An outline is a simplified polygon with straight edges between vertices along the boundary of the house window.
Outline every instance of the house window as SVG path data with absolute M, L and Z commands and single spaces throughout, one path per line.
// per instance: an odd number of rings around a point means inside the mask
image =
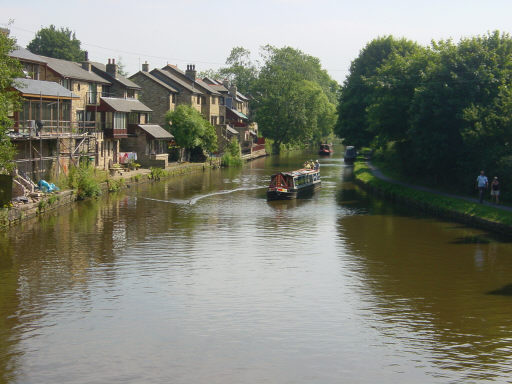
M 96 104 L 97 102 L 97 84 L 95 83 L 89 83 L 89 104 Z
M 69 90 L 71 90 L 71 80 L 69 79 L 64 79 L 61 81 L 61 85 L 65 88 Z
M 225 122 L 225 117 L 224 116 L 220 116 L 220 124 L 224 124 Z
M 207 98 L 203 97 L 201 99 L 201 104 L 204 104 L 202 105 L 206 104 L 206 99 Z
M 128 89 L 127 92 L 127 97 L 130 98 L 135 98 L 135 90 L 131 89 Z
M 225 105 L 225 100 L 223 96 L 221 96 L 219 100 L 220 100 L 219 104 L 221 105 Z
M 211 124 L 213 125 L 217 125 L 217 116 L 211 116 Z
M 122 112 L 114 112 L 114 129 L 126 129 L 126 113 Z
M 212 104 L 216 104 L 216 97 L 213 96 L 211 99 L 212 100 Z
M 139 124 L 140 122 L 139 114 L 135 112 L 131 112 L 130 114 L 129 112 L 129 124 Z
M 177 95 L 173 94 L 171 96 L 171 101 L 174 105 L 176 102 L 176 96 Z
M 201 104 L 201 97 L 199 96 L 197 96 L 197 104 Z

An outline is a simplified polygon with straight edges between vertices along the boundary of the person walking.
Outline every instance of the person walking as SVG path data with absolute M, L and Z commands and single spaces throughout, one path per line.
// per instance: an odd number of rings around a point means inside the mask
M 484 193 L 485 189 L 487 189 L 488 185 L 488 180 L 484 173 L 484 171 L 482 170 L 476 180 L 476 187 L 479 191 L 479 203 L 483 203 Z
M 494 198 L 496 204 L 499 204 L 500 186 L 500 184 L 497 177 L 495 176 L 491 184 L 491 190 L 490 195 L 491 193 L 491 200 Z

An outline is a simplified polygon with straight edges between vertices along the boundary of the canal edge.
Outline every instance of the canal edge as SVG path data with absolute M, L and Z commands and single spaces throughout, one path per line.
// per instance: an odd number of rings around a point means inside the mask
M 482 217 L 474 213 L 467 213 L 455 209 L 451 209 L 442 205 L 450 205 L 455 198 L 443 196 L 401 185 L 385 180 L 379 178 L 373 174 L 367 162 L 356 162 L 354 166 L 354 183 L 369 193 L 401 205 L 408 206 L 437 217 L 452 220 L 473 227 L 510 236 L 512 233 L 512 224 L 512 213 L 506 211 L 496 212 L 496 217 L 493 219 Z M 462 204 L 467 206 L 471 212 L 472 212 L 481 205 L 461 200 L 457 204 Z M 411 197 L 411 194 L 417 196 L 417 198 Z
M 5 231 L 25 221 L 35 217 L 52 214 L 56 214 L 56 209 L 72 203 L 79 203 L 92 198 L 79 199 L 75 191 L 69 189 L 43 196 L 39 201 L 14 207 L 4 208 L 0 208 L 0 232 Z M 115 193 L 122 189 L 126 189 L 136 185 L 161 181 L 178 176 L 196 173 L 208 169 L 220 167 L 220 159 L 215 158 L 210 161 L 202 163 L 190 163 L 180 164 L 166 169 L 162 169 L 162 176 L 157 180 L 150 179 L 150 171 L 139 174 L 138 177 L 132 176 L 126 179 L 121 176 L 114 177 L 105 182 L 99 184 L 102 194 L 106 194 Z M 111 184 L 117 184 L 118 188 L 111 190 Z

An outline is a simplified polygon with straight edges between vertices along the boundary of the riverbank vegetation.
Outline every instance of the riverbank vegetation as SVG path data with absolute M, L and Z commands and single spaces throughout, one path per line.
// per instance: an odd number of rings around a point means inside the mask
M 232 167 L 241 166 L 243 162 L 241 156 L 241 151 L 240 146 L 235 137 L 229 143 L 226 148 L 225 152 L 221 159 L 221 165 L 225 167 Z
M 215 71 L 207 71 L 202 74 L 217 78 L 227 78 L 237 85 L 238 90 L 251 98 L 252 119 L 258 122 L 260 133 L 267 139 L 272 140 L 272 153 L 279 153 L 283 145 L 294 146 L 320 142 L 331 135 L 336 121 L 336 105 L 338 97 L 339 86 L 321 66 L 319 59 L 294 48 L 288 47 L 279 48 L 268 45 L 261 48 L 261 60 L 256 63 L 251 60 L 251 52 L 241 47 L 234 47 L 226 62 L 227 66 Z
M 15 40 L 0 32 L 0 173 L 8 173 L 14 169 L 15 165 L 12 161 L 15 154 L 14 146 L 7 135 L 7 131 L 12 125 L 12 121 L 10 117 L 14 111 L 20 108 L 20 98 L 17 92 L 14 91 L 12 87 L 15 78 L 23 75 L 19 61 L 8 56 L 11 51 L 15 49 L 16 44 Z
M 354 174 L 357 181 L 385 196 L 394 200 L 404 201 L 410 204 L 428 211 L 436 215 L 452 218 L 458 218 L 465 217 L 469 220 L 478 218 L 489 222 L 512 227 L 512 212 L 504 211 L 494 207 L 486 205 L 478 204 L 460 199 L 440 195 L 407 187 L 382 180 L 373 175 L 365 162 L 357 161 L 354 167 Z
M 409 180 L 433 186 L 441 186 L 469 194 L 473 193 L 476 176 L 482 168 L 491 176 L 498 175 L 504 188 L 512 184 L 512 89 L 508 86 L 512 75 L 512 39 L 509 34 L 494 33 L 463 39 L 456 43 L 450 40 L 435 42 L 426 47 L 405 39 L 396 39 L 390 36 L 376 39 L 369 43 L 352 63 L 349 75 L 342 88 L 338 109 L 339 115 L 335 130 L 338 136 L 344 138 L 344 143 L 359 146 L 371 146 L 374 150 L 375 158 L 394 168 Z

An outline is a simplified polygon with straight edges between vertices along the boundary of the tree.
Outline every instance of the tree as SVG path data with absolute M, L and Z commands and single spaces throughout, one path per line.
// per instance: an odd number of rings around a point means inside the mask
M 62 28 L 58 29 L 53 25 L 48 26 L 50 27 L 40 29 L 36 34 L 33 40 L 27 45 L 27 49 L 34 53 L 50 57 L 72 61 L 83 61 L 85 58 L 85 52 L 80 48 L 81 43 L 80 40 L 76 39 L 75 33 L 68 28 Z
M 120 75 L 126 77 L 130 76 L 129 75 L 125 68 L 125 65 L 122 60 L 123 60 L 121 56 L 119 56 L 117 61 L 118 73 Z
M 391 36 L 378 38 L 373 40 L 364 47 L 357 58 L 351 63 L 349 75 L 345 81 L 341 90 L 338 107 L 338 120 L 335 129 L 335 133 L 347 143 L 359 147 L 369 145 L 374 138 L 374 134 L 369 128 L 369 124 L 367 116 L 367 109 L 373 101 L 374 94 L 372 84 L 367 81 L 371 77 L 377 75 L 379 67 L 393 54 L 402 56 L 406 56 L 418 46 L 411 41 L 404 39 L 397 40 Z
M 170 126 L 170 131 L 173 135 L 177 145 L 184 149 L 190 150 L 198 147 L 205 151 L 214 152 L 217 148 L 217 136 L 214 128 L 197 110 L 190 106 L 184 105 L 178 105 L 174 111 L 167 112 L 166 119 Z
M 15 49 L 15 40 L 0 32 L 0 173 L 9 173 L 14 167 L 12 160 L 14 158 L 15 150 L 7 134 L 7 130 L 13 126 L 13 121 L 9 116 L 12 111 L 19 109 L 20 105 L 19 95 L 12 89 L 16 77 L 20 77 L 23 75 L 20 63 L 7 55 Z
M 321 67 L 318 59 L 290 47 L 278 48 L 268 46 L 264 48 L 265 62 L 254 85 L 255 95 L 254 107 L 256 118 L 264 136 L 274 140 L 274 151 L 278 152 L 281 144 L 290 144 L 305 143 L 320 139 L 329 135 L 335 122 L 335 107 L 329 98 L 336 99 L 336 84 Z
M 236 84 L 237 88 L 241 93 L 248 94 L 252 94 L 252 89 L 258 75 L 258 71 L 256 65 L 250 60 L 250 51 L 242 47 L 233 47 L 226 61 L 227 67 L 219 69 L 218 74 L 221 78 L 230 80 Z

